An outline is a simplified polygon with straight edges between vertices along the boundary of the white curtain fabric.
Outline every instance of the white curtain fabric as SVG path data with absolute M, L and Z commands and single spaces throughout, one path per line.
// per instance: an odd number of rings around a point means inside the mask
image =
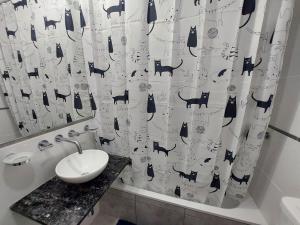
M 38 85 L 45 85 L 53 96 L 52 102 L 56 102 L 53 89 L 60 85 L 58 89 L 68 93 L 66 86 L 70 88 L 72 95 L 76 92 L 74 88 L 79 87 L 81 96 L 85 95 L 87 104 L 82 107 L 87 112 L 96 111 L 95 122 L 100 128 L 97 134 L 97 141 L 100 147 L 109 153 L 132 157 L 132 166 L 122 173 L 122 180 L 126 183 L 158 192 L 194 201 L 220 206 L 225 193 L 236 198 L 243 198 L 247 191 L 270 117 L 283 57 L 292 15 L 293 4 L 292 0 L 146 0 L 96 0 L 66 1 L 50 0 L 37 2 L 21 0 L 16 10 L 13 9 L 16 3 L 8 3 L 3 6 L 9 8 L 1 13 L 6 21 L 1 23 L 1 30 L 6 26 L 13 30 L 16 26 L 3 25 L 15 20 L 11 17 L 5 14 L 9 9 L 20 21 L 18 27 L 28 19 L 35 22 L 37 34 L 45 38 L 38 38 L 38 51 L 28 37 L 30 31 L 27 24 L 22 36 L 31 46 L 21 45 L 24 52 L 30 48 L 39 54 L 32 60 L 28 60 L 28 71 L 33 71 L 33 62 L 42 60 L 42 65 L 50 71 L 55 70 L 52 74 L 52 84 L 42 76 L 28 79 L 33 90 Z M 57 43 L 62 43 L 64 69 L 60 73 L 58 62 L 62 58 L 48 50 L 50 44 L 51 48 Z M 5 39 L 7 48 L 19 43 L 19 39 L 3 35 L 0 40 Z M 44 18 L 61 21 L 45 30 Z M 56 111 L 65 110 L 68 103 L 52 104 Z M 3 79 L 7 91 L 14 84 L 11 79 Z M 65 75 L 68 63 L 72 66 L 72 77 Z M 69 103 L 70 110 L 76 108 L 75 101 Z M 4 66 L 7 55 L 3 53 L 2 60 Z M 29 51 L 23 58 L 32 59 Z M 88 83 L 88 87 L 82 88 L 82 83 Z M 65 77 L 65 83 L 61 82 L 60 76 Z M 88 94 L 94 98 L 88 101 Z M 22 109 L 15 109 L 15 115 Z M 1 67 L 1 74 L 6 67 Z M 27 6 L 21 7 L 25 1 Z M 71 14 L 73 23 L 70 23 Z

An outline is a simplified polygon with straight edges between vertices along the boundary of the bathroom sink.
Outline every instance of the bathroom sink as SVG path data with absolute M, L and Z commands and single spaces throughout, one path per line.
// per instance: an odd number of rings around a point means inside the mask
M 84 150 L 82 154 L 80 154 L 77 152 L 70 155 L 62 159 L 57 165 L 55 169 L 56 174 L 59 178 L 68 183 L 83 183 L 91 180 L 100 175 L 107 165 L 109 158 L 108 154 L 101 150 L 92 149 L 90 150 Z

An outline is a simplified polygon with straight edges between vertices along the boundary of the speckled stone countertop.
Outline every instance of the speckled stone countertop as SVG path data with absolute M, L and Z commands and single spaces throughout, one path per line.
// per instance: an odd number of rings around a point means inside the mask
M 129 158 L 112 155 L 109 155 L 109 161 L 107 166 L 103 172 L 96 178 L 86 183 L 80 184 L 68 184 L 56 177 L 55 177 L 39 187 L 35 190 L 11 206 L 11 210 L 42 224 L 47 225 L 76 225 L 80 224 L 93 208 L 99 200 L 109 188 L 113 182 L 124 168 L 132 162 Z

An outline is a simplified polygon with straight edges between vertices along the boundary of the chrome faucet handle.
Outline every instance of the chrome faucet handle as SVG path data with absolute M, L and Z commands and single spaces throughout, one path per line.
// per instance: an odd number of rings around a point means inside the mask
M 60 134 L 56 136 L 55 137 L 55 141 L 58 142 L 62 142 L 64 138 L 62 134 L 61 136 Z
M 68 132 L 68 136 L 71 137 L 75 137 L 80 135 L 81 134 L 83 133 L 80 133 L 74 130 L 71 130 Z
M 89 128 L 89 125 L 85 125 L 84 128 L 85 133 L 86 132 L 90 132 L 98 130 L 98 128 Z
M 43 151 L 49 148 L 53 147 L 53 144 L 46 140 L 43 140 L 39 142 L 38 145 L 38 149 L 41 151 Z

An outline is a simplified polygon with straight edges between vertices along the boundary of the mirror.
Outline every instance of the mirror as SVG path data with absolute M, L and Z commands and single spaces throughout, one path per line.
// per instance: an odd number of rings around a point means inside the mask
M 19 6 L 10 1 L 0 4 L 0 31 L 0 57 L 0 144 L 9 141 L 19 138 L 37 134 L 41 132 L 66 125 L 75 121 L 94 116 L 96 109 L 95 100 L 96 94 L 92 92 L 89 84 L 94 82 L 90 76 L 91 70 L 85 57 L 89 56 L 91 52 L 85 52 L 82 29 L 77 21 L 83 22 L 82 12 L 79 4 L 69 5 L 60 5 L 54 8 L 50 7 L 51 1 L 39 5 L 33 1 L 27 4 L 28 10 L 20 10 Z

